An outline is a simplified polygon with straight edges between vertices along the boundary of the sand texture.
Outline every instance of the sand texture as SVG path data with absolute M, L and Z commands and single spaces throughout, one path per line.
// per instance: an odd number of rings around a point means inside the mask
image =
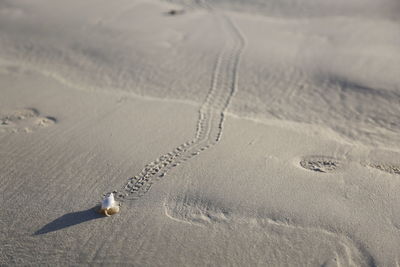
M 0 266 L 81 266 L 93 265 L 116 266 L 400 266 L 400 39 L 400 3 L 396 0 L 373 1 L 265 0 L 176 0 L 56 1 L 0 0 L 0 202 Z M 113 193 L 118 204 L 106 212 L 100 209 L 100 202 L 108 193 Z

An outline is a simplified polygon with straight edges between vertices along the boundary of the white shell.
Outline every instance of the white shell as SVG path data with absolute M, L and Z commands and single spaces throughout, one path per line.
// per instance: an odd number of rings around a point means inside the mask
M 113 193 L 111 193 L 103 199 L 101 205 L 101 209 L 108 209 L 112 208 L 115 204 L 115 201 Z
M 101 206 L 99 212 L 107 216 L 110 216 L 119 212 L 119 203 L 114 199 L 114 195 L 115 194 L 111 193 L 103 199 L 101 203 Z

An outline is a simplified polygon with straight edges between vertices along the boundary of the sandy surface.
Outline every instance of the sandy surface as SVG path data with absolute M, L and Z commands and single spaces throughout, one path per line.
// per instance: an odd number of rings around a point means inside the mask
M 396 1 L 338 1 L 333 4 L 315 0 L 299 1 L 226 1 L 103 1 L 97 0 L 56 3 L 52 1 L 2 0 L 0 4 L 0 191 L 0 265 L 108 265 L 162 266 L 398 266 L 400 262 L 400 133 L 400 92 L 398 71 L 400 67 L 398 5 Z M 122 211 L 111 217 L 103 217 L 94 211 L 105 193 L 115 191 Z

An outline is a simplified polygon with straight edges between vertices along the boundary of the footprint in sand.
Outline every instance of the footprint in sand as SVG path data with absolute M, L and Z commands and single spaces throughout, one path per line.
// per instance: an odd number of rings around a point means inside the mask
M 248 214 L 240 212 L 228 204 L 213 198 L 208 198 L 201 194 L 186 192 L 166 199 L 164 203 L 164 211 L 166 216 L 176 222 L 195 226 L 212 228 L 213 240 L 223 240 L 229 235 L 231 244 L 225 248 L 234 253 L 243 253 L 243 255 L 250 255 L 256 252 L 255 248 L 259 248 L 261 252 L 259 259 L 267 259 L 271 266 L 280 265 L 292 265 L 296 262 L 301 266 L 374 266 L 374 260 L 368 251 L 359 249 L 358 245 L 349 236 L 318 227 L 310 227 L 298 225 L 288 220 L 260 212 Z M 281 251 L 286 253 L 278 253 L 277 247 Z
M 32 132 L 40 128 L 47 127 L 57 122 L 54 117 L 45 117 L 41 116 L 39 111 L 34 108 L 26 108 L 24 109 L 12 110 L 12 111 L 0 113 L 0 132 L 5 133 Z
M 327 173 L 331 173 L 336 171 L 341 166 L 341 162 L 337 159 L 332 157 L 322 156 L 307 156 L 309 157 L 304 157 L 300 162 L 300 166 L 304 168 L 305 169 L 317 172 Z

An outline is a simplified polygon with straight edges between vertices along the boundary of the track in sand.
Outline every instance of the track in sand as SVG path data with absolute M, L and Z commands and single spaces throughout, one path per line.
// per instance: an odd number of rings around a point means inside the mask
M 225 113 L 237 89 L 239 61 L 245 45 L 245 39 L 230 18 L 211 8 L 208 4 L 202 3 L 199 7 L 208 10 L 219 24 L 220 23 L 225 35 L 225 42 L 216 60 L 211 81 L 211 85 L 207 95 L 199 110 L 199 116 L 197 122 L 195 137 L 191 140 L 184 143 L 177 147 L 172 151 L 161 156 L 152 162 L 146 165 L 142 171 L 137 175 L 128 179 L 128 181 L 118 193 L 116 198 L 120 201 L 132 199 L 137 199 L 149 191 L 153 183 L 158 179 L 165 176 L 169 170 L 197 155 L 203 151 L 215 145 L 220 141 L 222 136 Z

